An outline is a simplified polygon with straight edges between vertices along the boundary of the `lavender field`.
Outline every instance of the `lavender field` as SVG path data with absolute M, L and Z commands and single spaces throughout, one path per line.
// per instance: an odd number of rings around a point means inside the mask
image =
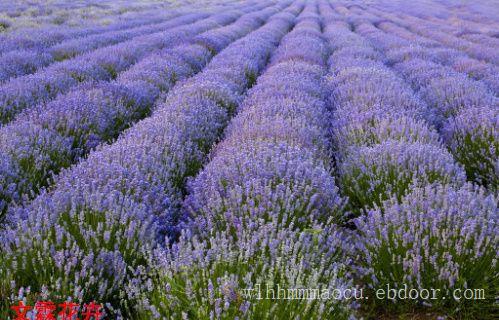
M 466 1 L 442 0 L 405 1 L 401 0 L 284 0 L 128 1 L 0 0 L 0 319 L 63 320 L 134 319 L 314 320 L 391 319 L 499 319 L 499 3 L 495 0 Z

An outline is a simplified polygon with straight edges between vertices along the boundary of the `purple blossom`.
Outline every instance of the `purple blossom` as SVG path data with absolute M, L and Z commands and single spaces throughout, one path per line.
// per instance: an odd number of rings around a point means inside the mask
M 136 299 L 147 286 L 148 258 L 161 235 L 174 233 L 177 218 L 175 208 L 179 206 L 185 179 L 196 172 L 209 149 L 228 120 L 228 116 L 240 99 L 238 92 L 244 92 L 245 88 L 237 86 L 248 82 L 238 81 L 233 84 L 215 81 L 218 68 L 209 67 L 204 71 L 173 89 L 152 116 L 140 122 L 122 134 L 115 143 L 101 145 L 76 166 L 62 172 L 57 178 L 54 186 L 47 192 L 43 192 L 27 206 L 12 208 L 8 216 L 9 225 L 0 234 L 1 244 L 14 260 L 30 259 L 31 263 L 19 268 L 9 261 L 6 267 L 14 278 L 21 278 L 21 274 L 32 271 L 37 274 L 48 266 L 54 269 L 53 281 L 38 276 L 30 280 L 35 291 L 44 285 L 58 294 L 75 296 L 79 302 L 89 297 L 96 300 L 109 301 L 116 308 L 129 312 L 118 300 L 112 300 L 120 294 L 131 300 Z M 284 34 L 291 26 L 292 22 L 285 19 L 286 15 L 281 19 L 271 19 L 262 27 L 250 33 L 246 24 L 231 26 L 236 30 L 222 29 L 236 37 L 247 37 L 233 43 L 219 54 L 218 67 L 224 60 L 233 67 L 238 66 L 242 78 L 247 65 L 254 65 L 234 54 L 235 47 L 242 57 L 249 56 L 255 61 L 265 60 Z M 57 268 L 50 255 L 42 261 L 32 259 L 52 247 L 56 251 L 64 250 L 68 256 L 63 268 Z M 274 10 L 262 9 L 260 14 L 265 21 L 274 14 Z M 65 285 L 63 291 L 54 289 L 59 278 Z M 90 267 L 82 267 L 87 255 Z M 233 33 L 240 28 L 245 31 Z
M 353 147 L 348 151 L 347 155 L 338 168 L 342 190 L 357 207 L 370 206 L 380 203 L 392 195 L 396 195 L 399 199 L 409 192 L 413 185 L 424 185 L 436 182 L 447 184 L 462 185 L 465 180 L 464 170 L 454 162 L 453 156 L 440 146 L 425 144 L 419 142 L 413 143 L 407 143 L 398 141 L 386 140 L 379 144 L 366 147 Z
M 447 186 L 435 185 L 415 189 L 402 200 L 394 198 L 384 202 L 382 206 L 368 212 L 367 216 L 359 218 L 356 223 L 360 233 L 358 239 L 358 253 L 360 258 L 359 271 L 363 278 L 374 291 L 389 284 L 392 289 L 403 283 L 410 288 L 420 289 L 425 288 L 439 289 L 443 292 L 456 289 L 464 290 L 468 282 L 479 288 L 486 288 L 486 293 L 494 289 L 487 284 L 495 277 L 498 234 L 498 214 L 497 199 L 492 195 L 487 195 L 485 191 L 469 185 L 458 188 Z M 459 308 L 459 301 L 449 301 L 446 310 L 454 310 Z M 431 300 L 431 302 L 439 305 L 446 302 Z M 480 273 L 480 277 L 476 278 L 476 272 Z
M 335 289 L 354 287 L 339 262 L 341 255 L 341 236 L 339 231 L 315 229 L 310 231 L 299 231 L 282 228 L 275 221 L 264 223 L 255 220 L 255 228 L 237 230 L 236 237 L 230 228 L 214 233 L 209 239 L 203 240 L 183 234 L 177 243 L 157 258 L 162 266 L 164 281 L 173 287 L 180 288 L 181 294 L 166 294 L 162 291 L 158 292 L 156 306 L 162 309 L 163 314 L 170 315 L 192 307 L 207 318 L 212 313 L 220 313 L 220 317 L 231 315 L 254 317 L 258 315 L 273 318 L 283 314 L 292 317 L 300 317 L 302 310 L 310 301 L 305 299 L 284 300 L 282 291 L 280 300 L 265 300 L 267 295 L 272 299 L 272 292 L 267 293 L 268 288 L 273 288 L 275 299 L 279 288 L 296 292 L 304 288 L 319 288 L 331 291 Z M 347 319 L 353 312 L 354 306 L 348 301 L 329 299 L 316 299 L 310 307 L 318 318 L 331 317 L 338 319 Z M 213 286 L 212 291 L 216 298 L 209 301 L 209 294 L 202 294 L 200 300 L 194 298 L 200 294 L 200 288 L 207 288 Z M 253 289 L 252 293 L 248 294 L 248 289 Z M 260 293 L 256 285 L 260 286 Z M 292 302 L 294 308 L 289 307 Z M 269 301 L 273 307 L 268 306 Z
M 470 179 L 484 185 L 488 186 L 493 190 L 497 190 L 498 186 L 499 168 L 499 109 L 487 106 L 468 108 L 460 110 L 456 116 L 449 119 L 445 124 L 442 131 L 445 140 L 458 161 L 463 164 Z
M 10 199 L 18 201 L 29 190 L 36 194 L 39 188 L 48 184 L 48 178 L 84 155 L 101 143 L 109 141 L 117 137 L 120 132 L 150 113 L 161 92 L 165 95 L 177 81 L 183 80 L 194 74 L 195 70 L 212 57 L 206 48 L 195 45 L 182 45 L 173 49 L 165 50 L 158 54 L 151 55 L 121 74 L 115 82 L 109 83 L 86 84 L 46 104 L 29 109 L 23 113 L 14 121 L 0 130 L 5 136 L 4 141 L 10 140 L 19 141 L 16 149 L 10 149 L 9 161 L 16 167 L 15 174 L 24 175 L 23 170 L 30 172 L 26 182 L 17 179 L 18 183 L 28 184 L 31 188 L 17 188 L 17 193 L 3 197 L 2 206 L 6 206 Z M 19 137 L 18 126 L 32 126 L 44 128 L 59 139 L 67 139 L 67 143 L 59 150 L 45 148 L 23 142 L 27 141 L 26 132 L 22 132 L 23 137 Z M 245 20 L 238 20 L 237 24 L 214 29 L 218 32 L 207 31 L 206 36 L 207 40 L 214 35 L 218 38 L 225 37 L 228 42 L 250 31 Z M 27 170 L 19 164 L 28 160 L 21 154 L 25 148 L 37 150 L 38 157 L 44 156 L 49 159 L 33 169 Z M 15 182 L 8 178 L 3 185 L 2 189 L 15 187 Z M 4 151 L 12 143 L 4 143 Z M 194 67 L 190 65 L 188 61 L 193 61 Z
M 193 220 L 187 223 L 197 231 L 202 233 L 225 228 L 231 225 L 236 229 L 240 228 L 243 220 L 276 219 L 285 226 L 294 225 L 304 228 L 319 220 L 324 221 L 332 219 L 337 222 L 341 221 L 344 201 L 338 196 L 338 190 L 330 173 L 328 132 L 327 111 L 325 101 L 327 96 L 323 81 L 326 57 L 322 51 L 326 44 L 324 40 L 303 42 L 303 31 L 319 27 L 317 19 L 302 17 L 310 14 L 304 11 L 294 29 L 284 37 L 271 59 L 271 65 L 260 77 L 241 106 L 239 113 L 231 122 L 227 128 L 224 141 L 217 145 L 207 166 L 189 185 L 189 194 L 183 207 Z M 249 228 L 246 223 L 241 228 Z
M 182 25 L 171 29 L 137 37 L 127 41 L 111 46 L 102 48 L 74 58 L 53 64 L 37 73 L 13 79 L 0 87 L 0 100 L 2 104 L 0 111 L 0 122 L 8 122 L 21 111 L 30 107 L 47 102 L 55 98 L 58 94 L 66 92 L 83 81 L 96 80 L 110 80 L 114 78 L 120 73 L 146 56 L 152 51 L 176 45 L 186 41 L 189 37 L 223 24 L 228 24 L 236 19 L 238 14 L 234 12 L 227 12 L 190 24 Z M 197 20 L 193 15 L 190 22 Z

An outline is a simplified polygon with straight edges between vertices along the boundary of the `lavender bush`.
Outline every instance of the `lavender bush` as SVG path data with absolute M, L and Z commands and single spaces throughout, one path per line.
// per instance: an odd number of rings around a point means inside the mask
M 391 195 L 396 195 L 399 199 L 409 192 L 414 185 L 424 185 L 439 182 L 446 184 L 450 183 L 458 185 L 464 183 L 465 177 L 463 169 L 455 163 L 453 157 L 440 146 L 417 143 L 403 143 L 387 140 L 379 144 L 368 147 L 353 148 L 338 168 L 343 191 L 349 197 L 350 201 L 358 207 L 369 206 L 380 203 Z
M 468 185 L 458 189 L 443 185 L 436 185 L 415 189 L 400 202 L 399 199 L 390 199 L 381 206 L 368 212 L 366 216 L 358 219 L 356 223 L 359 233 L 357 248 L 360 256 L 358 268 L 363 280 L 373 292 L 380 288 L 386 289 L 388 284 L 391 288 L 400 289 L 404 283 L 409 290 L 413 288 L 418 289 L 431 288 L 440 290 L 438 299 L 398 299 L 383 306 L 392 309 L 402 309 L 424 304 L 443 310 L 448 314 L 460 313 L 470 317 L 488 318 L 494 306 L 497 287 L 495 280 L 497 276 L 498 209 L 496 197 L 486 194 L 484 190 Z M 459 301 L 453 298 L 454 289 L 485 289 L 485 300 Z
M 159 290 L 149 291 L 142 297 L 143 318 L 175 318 L 179 317 L 201 319 L 205 318 L 226 319 L 276 319 L 293 318 L 322 319 L 326 318 L 343 319 L 351 319 L 355 305 L 340 295 L 335 298 L 331 297 L 335 289 L 354 287 L 343 266 L 341 247 L 343 239 L 341 233 L 334 230 L 311 229 L 303 232 L 290 230 L 274 221 L 270 223 L 262 223 L 256 220 L 251 227 L 234 230 L 229 229 L 213 234 L 208 240 L 201 240 L 189 234 L 183 234 L 178 242 L 159 257 L 162 272 L 156 276 Z M 315 293 L 306 293 L 306 288 L 314 288 Z
M 467 174 L 470 179 L 488 187 L 492 190 L 498 190 L 499 183 L 499 109 L 486 107 L 462 109 L 455 117 L 449 119 L 443 130 L 445 139 L 456 158 L 459 162 L 464 164 Z

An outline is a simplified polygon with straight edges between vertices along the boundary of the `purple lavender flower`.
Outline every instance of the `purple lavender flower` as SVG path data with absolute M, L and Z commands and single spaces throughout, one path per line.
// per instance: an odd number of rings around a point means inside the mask
M 298 231 L 280 227 L 276 221 L 264 223 L 255 219 L 251 228 L 227 229 L 213 233 L 209 239 L 203 240 L 185 233 L 171 248 L 157 256 L 161 266 L 158 289 L 166 285 L 180 289 L 174 294 L 159 289 L 149 294 L 155 298 L 154 302 L 143 299 L 144 310 L 152 304 L 165 316 L 169 317 L 191 309 L 204 318 L 219 312 L 219 318 L 234 317 L 265 318 L 300 317 L 306 309 L 312 319 L 321 319 L 325 318 L 346 319 L 352 316 L 354 307 L 351 301 L 331 298 L 331 291 L 354 287 L 341 262 L 341 246 L 344 238 L 337 229 L 310 229 L 310 231 Z M 215 297 L 210 300 L 210 294 Z
M 38 69 L 42 67 L 46 66 L 54 60 L 47 53 L 34 51 L 20 50 L 16 50 L 5 54 L 0 57 L 0 82 L 6 81 L 10 78 L 33 73 Z
M 325 101 L 327 96 L 323 81 L 326 57 L 322 51 L 326 42 L 302 41 L 303 31 L 320 27 L 317 20 L 304 11 L 294 29 L 285 37 L 271 59 L 271 64 L 252 89 L 241 106 L 239 113 L 227 128 L 225 140 L 216 147 L 210 162 L 189 186 L 190 194 L 183 205 L 191 220 L 188 224 L 198 232 L 205 233 L 231 226 L 235 228 L 248 228 L 240 225 L 242 220 L 276 219 L 286 227 L 292 225 L 303 229 L 317 221 L 332 221 L 340 222 L 343 218 L 343 201 L 338 194 L 338 190 L 330 173 L 327 111 Z
M 414 184 L 430 184 L 435 182 L 450 183 L 457 185 L 463 184 L 465 180 L 464 170 L 454 162 L 452 155 L 439 146 L 424 144 L 418 142 L 409 144 L 403 142 L 387 140 L 380 144 L 368 147 L 354 147 L 349 150 L 344 160 L 338 167 L 340 182 L 343 193 L 349 196 L 350 202 L 358 208 L 378 204 L 394 195 L 400 199 L 409 192 Z
M 26 124 L 22 122 L 8 130 L 2 130 L 0 134 L 1 161 L 0 180 L 1 184 L 0 191 L 0 201 L 2 204 L 1 213 L 5 212 L 8 204 L 12 202 L 21 203 L 24 197 L 28 197 L 37 193 L 41 185 L 45 184 L 50 177 L 53 171 L 68 166 L 71 161 L 71 140 L 61 137 L 55 130 L 44 128 L 39 125 Z
M 8 270 L 9 277 L 15 279 L 20 288 L 30 286 L 36 293 L 45 285 L 55 300 L 72 295 L 76 301 L 100 300 L 108 302 L 124 314 L 134 314 L 134 307 L 131 303 L 147 290 L 150 280 L 149 255 L 164 234 L 174 235 L 178 218 L 176 209 L 180 204 L 186 179 L 197 172 L 204 161 L 210 147 L 218 138 L 230 115 L 246 88 L 237 86 L 249 83 L 244 81 L 226 82 L 217 81 L 217 68 L 211 67 L 173 89 L 152 116 L 140 122 L 121 135 L 115 143 L 101 145 L 76 166 L 62 172 L 51 189 L 43 192 L 27 206 L 11 208 L 8 215 L 8 224 L 0 233 L 0 240 L 9 258 L 0 260 L 3 270 Z M 287 14 L 279 19 L 270 19 L 267 24 L 231 45 L 219 54 L 218 67 L 224 60 L 230 66 L 239 68 L 241 77 L 246 77 L 244 72 L 247 66 L 266 59 L 292 24 Z M 262 18 L 267 19 L 275 12 L 263 9 Z M 249 31 L 246 24 L 236 24 L 232 28 Z M 49 279 L 43 276 L 49 268 L 54 276 Z M 29 261 L 20 268 L 16 261 Z M 291 12 L 299 11 L 301 4 L 297 4 Z M 253 57 L 252 63 L 240 58 Z M 63 253 L 65 264 L 58 263 Z M 39 255 L 53 251 L 40 260 Z M 234 55 L 235 47 L 240 54 Z M 26 274 L 34 275 L 27 280 Z
M 381 110 L 374 112 L 370 110 L 367 112 L 353 112 L 347 115 L 347 110 L 340 112 L 335 112 L 333 119 L 333 135 L 336 148 L 340 156 L 343 152 L 354 146 L 373 146 L 388 140 L 394 140 L 410 144 L 418 142 L 425 144 L 431 144 L 442 148 L 441 140 L 438 133 L 427 125 L 427 123 L 421 120 L 416 120 L 412 117 L 406 116 L 400 114 L 389 116 Z
M 449 146 L 452 153 L 458 161 L 464 165 L 468 178 L 482 185 L 488 186 L 493 190 L 498 190 L 499 182 L 499 109 L 487 106 L 481 107 L 463 108 L 456 116 L 449 119 L 445 124 L 442 131 L 445 140 Z
M 228 24 L 237 18 L 238 12 L 226 12 L 210 18 L 198 21 L 190 25 L 182 25 L 172 29 L 138 37 L 115 45 L 99 49 L 69 60 L 54 64 L 33 75 L 29 75 L 13 79 L 0 87 L 0 101 L 2 105 L 0 109 L 0 121 L 7 122 L 22 110 L 54 99 L 58 94 L 66 92 L 81 82 L 91 80 L 110 80 L 147 55 L 152 51 L 182 43 L 190 37 L 219 25 Z M 192 21 L 197 20 L 192 16 Z
M 491 95 L 487 89 L 479 84 L 462 77 L 447 77 L 449 78 L 433 79 L 421 92 L 422 96 L 436 112 L 437 116 L 436 125 L 440 128 L 445 120 L 452 116 L 455 116 L 460 110 L 469 108 L 486 106 L 493 108 L 499 108 L 499 103 L 498 99 Z
M 440 290 L 439 296 L 449 296 L 445 299 L 426 300 L 435 306 L 442 306 L 449 312 L 478 303 L 483 307 L 493 308 L 493 300 L 469 301 L 458 301 L 451 298 L 454 289 L 464 290 L 470 287 L 474 289 L 483 288 L 485 297 L 495 291 L 493 280 L 497 275 L 497 245 L 499 232 L 497 222 L 499 218 L 498 199 L 482 190 L 468 184 L 460 188 L 438 185 L 415 189 L 402 200 L 394 198 L 384 202 L 382 206 L 368 212 L 367 216 L 359 218 L 356 223 L 360 233 L 357 242 L 359 260 L 358 271 L 369 288 L 374 292 L 381 287 L 386 291 L 388 285 L 392 288 L 401 288 L 401 284 L 405 284 L 408 288 Z M 397 300 L 398 302 L 414 306 L 422 300 Z

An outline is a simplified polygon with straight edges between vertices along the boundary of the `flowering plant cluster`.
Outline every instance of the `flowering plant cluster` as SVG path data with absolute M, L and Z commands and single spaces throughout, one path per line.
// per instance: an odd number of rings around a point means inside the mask
M 446 0 L 408 3 L 396 1 L 265 0 L 208 1 L 202 8 L 194 3 L 103 1 L 89 16 L 107 13 L 113 18 L 104 25 L 85 23 L 55 30 L 53 26 L 18 27 L 27 15 L 22 4 L 0 5 L 0 319 L 64 320 L 131 319 L 368 319 L 423 314 L 468 319 L 493 319 L 497 309 L 499 228 L 499 72 L 497 20 L 487 1 L 457 6 Z M 74 12 L 92 1 L 41 3 L 33 23 L 51 19 L 58 10 Z M 273 298 L 259 298 L 247 292 L 259 292 L 262 284 Z M 354 293 L 355 298 L 342 294 L 325 299 L 320 292 Z

